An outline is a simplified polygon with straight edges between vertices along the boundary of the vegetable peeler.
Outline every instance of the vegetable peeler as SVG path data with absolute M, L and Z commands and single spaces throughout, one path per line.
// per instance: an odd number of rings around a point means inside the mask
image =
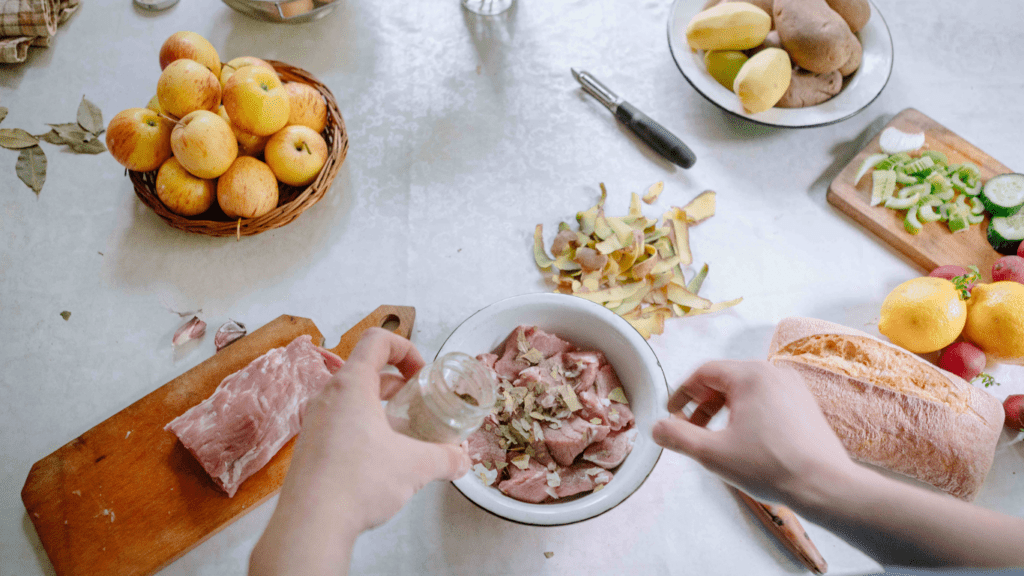
M 573 76 L 581 85 L 585 91 L 599 101 L 613 113 L 616 118 L 647 144 L 669 161 L 687 169 L 693 166 L 696 161 L 695 155 L 683 141 L 628 102 L 619 97 L 588 72 L 571 68 Z

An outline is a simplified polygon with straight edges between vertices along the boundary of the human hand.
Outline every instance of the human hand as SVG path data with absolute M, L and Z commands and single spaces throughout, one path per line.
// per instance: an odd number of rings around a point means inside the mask
M 320 395 L 310 401 L 274 515 L 250 559 L 250 575 L 335 574 L 347 572 L 352 545 L 359 533 L 388 521 L 420 489 L 432 480 L 460 478 L 470 467 L 469 455 L 460 446 L 432 444 L 401 435 L 390 428 L 381 401 L 391 398 L 425 363 L 410 341 L 380 328 L 368 330 Z M 401 375 L 382 371 L 388 365 L 396 367 Z
M 832 475 L 848 473 L 855 465 L 822 414 L 812 394 L 797 372 L 762 362 L 718 361 L 703 365 L 681 385 L 669 400 L 668 409 L 672 416 L 657 423 L 653 430 L 653 439 L 661 446 L 691 456 L 707 468 L 756 498 L 766 501 L 785 502 L 804 495 Z M 728 422 L 722 430 L 713 431 L 705 428 L 707 424 L 724 406 L 729 408 Z M 684 416 L 682 409 L 692 402 L 697 405 L 689 419 Z

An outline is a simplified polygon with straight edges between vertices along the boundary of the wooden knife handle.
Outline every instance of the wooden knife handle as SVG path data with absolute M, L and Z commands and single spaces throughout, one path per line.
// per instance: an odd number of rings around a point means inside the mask
M 407 339 L 410 337 L 415 317 L 415 308 L 406 306 L 381 305 L 371 313 L 345 333 L 335 347 L 329 350 L 346 360 L 365 330 L 372 327 L 379 327 L 386 328 Z
M 767 529 L 774 534 L 789 551 L 793 554 L 808 568 L 817 574 L 824 574 L 828 570 L 828 565 L 805 531 L 795 514 L 789 508 L 758 502 L 741 491 L 737 490 L 741 498 L 748 506 Z

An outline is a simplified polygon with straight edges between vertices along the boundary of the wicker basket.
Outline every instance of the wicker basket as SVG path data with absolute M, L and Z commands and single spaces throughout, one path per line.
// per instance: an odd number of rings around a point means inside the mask
M 322 94 L 327 104 L 328 115 L 325 130 L 321 133 L 328 146 L 328 156 L 324 166 L 315 180 L 306 187 L 295 187 L 279 183 L 279 203 L 275 209 L 257 218 L 239 219 L 230 218 L 222 212 L 215 202 L 211 210 L 192 218 L 183 217 L 168 210 L 157 197 L 155 185 L 158 170 L 143 173 L 128 171 L 139 199 L 170 225 L 184 231 L 213 236 L 244 236 L 253 235 L 286 225 L 295 219 L 304 211 L 320 200 L 331 186 L 338 171 L 346 156 L 349 142 L 343 119 L 333 95 L 328 88 L 306 71 L 278 61 L 268 60 L 284 82 L 297 81 L 311 85 Z

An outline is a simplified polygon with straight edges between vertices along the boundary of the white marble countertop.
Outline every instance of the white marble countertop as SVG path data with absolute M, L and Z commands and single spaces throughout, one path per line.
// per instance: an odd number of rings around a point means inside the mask
M 503 18 L 485 19 L 462 12 L 456 0 L 339 2 L 336 10 L 317 22 L 294 26 L 256 22 L 215 1 L 185 0 L 163 14 L 140 13 L 126 0 L 86 0 L 48 49 L 35 49 L 25 65 L 0 67 L 0 104 L 11 110 L 1 127 L 43 132 L 46 124 L 71 121 L 83 94 L 102 108 L 106 121 L 123 108 L 145 105 L 156 90 L 159 45 L 175 30 L 195 30 L 210 39 L 224 60 L 248 54 L 285 61 L 309 70 L 333 89 L 350 132 L 351 148 L 329 194 L 290 226 L 239 241 L 192 235 L 170 228 L 136 199 L 130 182 L 109 155 L 72 155 L 47 144 L 48 180 L 38 197 L 15 177 L 16 152 L 0 150 L 0 525 L 0 573 L 28 576 L 54 573 L 19 498 L 31 464 L 214 353 L 213 337 L 173 350 L 169 342 L 183 311 L 199 309 L 212 330 L 231 317 L 255 328 L 284 313 L 312 318 L 333 345 L 345 330 L 381 303 L 412 305 L 418 310 L 413 340 L 429 358 L 461 319 L 501 297 L 547 290 L 530 251 L 534 224 L 553 227 L 596 202 L 600 181 L 609 189 L 608 212 L 625 212 L 630 193 L 664 180 L 667 190 L 647 214 L 654 216 L 710 187 L 719 192 L 719 214 L 690 233 L 696 261 L 712 265 L 702 293 L 717 301 L 744 296 L 743 305 L 722 314 L 669 321 L 665 334 L 651 340 L 673 386 L 708 358 L 763 358 L 774 323 L 789 315 L 813 316 L 873 331 L 882 299 L 894 286 L 921 271 L 825 202 L 825 188 L 842 167 L 891 117 L 906 107 L 917 107 L 1010 167 L 1024 168 L 1020 136 L 1024 114 L 1024 45 L 1017 41 L 1024 10 L 1019 2 L 975 2 L 967 13 L 956 0 L 907 0 L 882 7 L 895 44 L 895 68 L 885 92 L 863 112 L 837 125 L 807 130 L 768 129 L 727 115 L 695 93 L 676 69 L 665 39 L 669 0 L 562 2 L 523 0 Z M 642 488 L 614 511 L 579 525 L 545 529 L 513 525 L 480 511 L 446 483 L 427 487 L 391 522 L 358 540 L 353 574 L 789 574 L 803 571 L 714 476 L 683 456 L 667 453 Z M 571 66 L 588 70 L 690 144 L 699 159 L 693 170 L 681 170 L 656 157 L 580 90 L 568 72 Z M 271 500 L 163 570 L 160 574 L 243 575 L 249 551 L 273 510 Z M 993 469 L 976 503 L 1024 517 L 1024 442 L 1004 431 Z M 836 575 L 880 572 L 876 563 L 816 525 L 807 528 Z M 1024 369 L 998 365 L 996 397 L 1024 391 Z

